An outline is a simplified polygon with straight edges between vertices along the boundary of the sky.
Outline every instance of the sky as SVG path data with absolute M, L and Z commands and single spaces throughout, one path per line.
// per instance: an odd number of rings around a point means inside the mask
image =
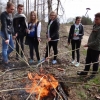
M 81 16 L 85 15 L 86 11 L 86 8 L 90 8 L 91 10 L 88 11 L 88 16 L 93 20 L 94 19 L 94 15 L 98 12 L 100 12 L 100 0 L 61 0 L 63 6 L 65 11 L 64 18 L 65 19 L 67 19 L 71 17 L 74 18 L 77 16 Z
M 98 12 L 100 12 L 100 0 L 61 0 L 62 5 L 64 9 L 64 13 L 62 17 L 61 16 L 62 22 L 67 22 L 67 19 L 71 18 L 75 18 L 77 16 L 81 16 L 85 15 L 86 11 L 86 8 L 90 8 L 91 10 L 88 11 L 88 15 L 93 21 L 94 17 L 94 13 L 95 14 Z M 0 0 L 0 2 L 7 4 L 5 3 L 9 0 Z M 62 10 L 60 7 L 59 11 L 60 9 L 60 13 L 59 13 L 60 15 Z M 33 1 L 35 0 L 30 0 Z M 53 0 L 55 1 L 57 0 Z

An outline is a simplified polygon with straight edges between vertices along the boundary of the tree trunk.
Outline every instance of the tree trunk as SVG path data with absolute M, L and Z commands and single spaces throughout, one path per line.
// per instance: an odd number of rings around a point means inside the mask
M 42 14 L 43 16 L 42 10 L 43 12 L 42 8 L 43 10 L 42 4 L 43 6 L 43 0 L 41 0 L 41 21 L 43 18 Z
M 16 12 L 18 10 L 16 9 L 17 7 L 17 0 L 12 0 L 12 2 L 15 6 L 15 9 L 13 15 L 13 17 Z
M 27 15 L 28 13 L 28 18 L 29 20 L 29 15 L 30 9 L 29 11 L 30 7 L 30 1 L 28 0 L 28 10 Z
M 52 0 L 48 0 L 48 18 L 49 20 L 49 15 L 52 10 Z
M 45 21 L 45 0 L 43 0 L 43 16 L 42 14 L 43 18 L 43 21 Z
M 36 11 L 36 0 L 34 0 L 34 11 Z
M 27 13 L 28 13 L 27 10 L 28 3 L 27 5 L 27 0 L 26 0 L 26 18 L 28 14 Z
M 19 4 L 19 0 L 17 0 L 17 6 Z
M 39 0 L 37 0 L 37 6 L 36 4 L 37 8 L 37 16 L 39 16 Z
M 57 16 L 58 14 L 59 8 L 60 0 L 56 0 L 58 1 L 57 8 Z

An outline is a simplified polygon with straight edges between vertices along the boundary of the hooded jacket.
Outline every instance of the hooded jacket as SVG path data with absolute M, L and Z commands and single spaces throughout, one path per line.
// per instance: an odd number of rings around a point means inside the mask
M 27 24 L 26 20 L 26 16 L 23 14 L 18 14 L 18 13 L 14 15 L 13 22 L 14 32 L 18 34 L 19 35 L 25 36 L 26 34 Z

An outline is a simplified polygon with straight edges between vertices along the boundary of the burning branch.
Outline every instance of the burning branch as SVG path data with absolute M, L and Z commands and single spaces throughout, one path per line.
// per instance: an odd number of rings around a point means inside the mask
M 39 85 L 45 76 L 43 76 L 38 83 L 34 88 L 30 94 L 27 98 L 26 100 L 29 100 L 30 96 L 34 93 L 34 89 L 35 90 L 38 85 L 39 87 Z

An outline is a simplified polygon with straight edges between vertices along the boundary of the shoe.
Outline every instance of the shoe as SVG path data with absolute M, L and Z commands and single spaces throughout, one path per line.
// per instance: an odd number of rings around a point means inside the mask
M 29 61 L 29 64 L 33 64 L 34 62 L 31 58 Z
M 9 69 L 15 66 L 13 65 L 15 64 L 9 63 L 3 63 L 3 67 L 7 69 Z
M 81 71 L 82 72 L 77 72 L 77 75 L 87 75 L 87 72 Z
M 75 60 L 71 60 L 73 61 L 70 63 L 75 64 Z
M 53 60 L 52 63 L 52 64 L 56 64 L 57 62 L 57 60 Z
M 78 62 L 76 62 L 75 67 L 79 67 L 80 63 Z

